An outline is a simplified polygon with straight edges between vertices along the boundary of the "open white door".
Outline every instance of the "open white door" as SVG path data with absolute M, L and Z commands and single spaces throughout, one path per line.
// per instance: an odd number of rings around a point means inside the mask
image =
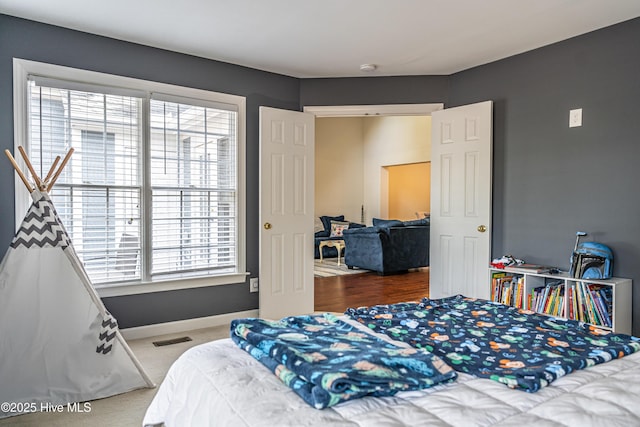
M 314 310 L 313 242 L 314 220 L 314 150 L 315 116 L 311 114 L 264 107 L 260 107 L 260 268 L 259 314 L 261 318 L 279 319 L 286 316 L 310 313 Z
M 430 257 L 430 298 L 438 298 L 459 294 L 467 296 L 488 299 L 490 295 L 488 279 L 491 245 L 492 131 L 492 101 L 480 103 L 432 112 L 432 167 Z

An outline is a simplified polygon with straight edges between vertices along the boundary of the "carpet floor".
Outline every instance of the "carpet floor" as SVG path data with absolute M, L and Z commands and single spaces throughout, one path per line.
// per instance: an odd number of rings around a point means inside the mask
M 0 426 L 6 426 L 91 427 L 140 427 L 146 410 L 157 391 L 157 387 L 153 389 L 142 389 L 107 398 L 91 401 L 90 412 L 78 413 L 53 413 L 39 412 L 7 418 L 0 420 Z M 159 386 L 172 363 L 185 351 L 189 348 L 199 344 L 229 336 L 229 325 L 215 327 L 184 332 L 180 333 L 128 341 L 129 345 L 149 376 L 155 384 Z M 187 336 L 193 340 L 191 341 L 159 347 L 153 346 L 153 341 L 165 340 Z
M 147 408 L 157 391 L 157 387 L 153 389 L 142 389 L 107 398 L 91 401 L 90 411 L 79 413 L 66 412 L 56 413 L 39 412 L 11 417 L 0 420 L 0 427 L 11 426 L 85 427 L 140 427 Z M 159 386 L 172 363 L 186 350 L 196 345 L 229 336 L 229 325 L 215 327 L 128 341 L 129 345 L 149 376 L 155 384 Z M 367 270 L 349 269 L 343 264 L 338 267 L 336 257 L 323 260 L 315 260 L 315 277 L 327 277 L 341 275 L 363 273 Z M 157 347 L 152 342 L 184 337 L 188 336 L 192 341 Z

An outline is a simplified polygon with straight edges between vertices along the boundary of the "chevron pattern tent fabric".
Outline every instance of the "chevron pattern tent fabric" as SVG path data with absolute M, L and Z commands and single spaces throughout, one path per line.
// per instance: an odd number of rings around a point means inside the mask
M 34 245 L 41 248 L 47 246 L 55 247 L 59 245 L 62 249 L 66 249 L 70 244 L 70 238 L 62 226 L 54 207 L 48 195 L 44 193 L 41 198 L 32 204 L 14 238 L 10 246 L 14 249 L 22 245 L 28 248 Z
M 14 402 L 25 411 L 12 412 L 0 408 L 0 419 L 29 411 L 30 405 L 64 405 L 107 397 L 141 388 L 154 386 L 119 331 L 116 320 L 107 310 L 93 287 L 65 229 L 58 216 L 48 193 L 60 170 L 53 174 L 55 164 L 44 182 L 37 176 L 23 153 L 36 184 L 34 188 L 16 164 L 12 163 L 31 194 L 33 201 L 0 264 L 0 402 Z
M 118 326 L 117 322 L 113 316 L 107 311 L 103 319 L 102 324 L 102 328 L 99 335 L 99 344 L 96 350 L 97 353 L 108 354 L 113 347 L 112 341 L 115 338 Z

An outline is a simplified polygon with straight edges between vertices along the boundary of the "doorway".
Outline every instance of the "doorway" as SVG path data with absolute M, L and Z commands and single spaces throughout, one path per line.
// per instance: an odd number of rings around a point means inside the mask
M 464 130 L 461 134 L 466 136 L 463 138 L 467 141 L 471 141 L 484 140 L 484 138 L 477 138 L 478 131 L 484 129 L 483 132 L 488 131 L 489 150 L 491 150 L 491 112 L 487 115 L 484 107 L 482 113 L 477 116 L 472 115 L 464 118 L 461 122 Z M 441 112 L 437 114 L 439 120 L 436 122 L 434 118 L 433 138 L 433 142 L 438 141 L 438 144 L 443 144 L 451 142 L 451 138 L 454 133 L 452 132 L 453 128 L 453 123 L 449 121 L 444 121 L 443 119 L 456 115 L 458 110 L 462 112 L 464 110 L 465 112 L 467 108 L 472 109 L 481 104 L 490 104 L 491 100 L 486 102 L 468 106 L 458 107 L 454 109 L 447 110 L 447 113 Z M 441 210 L 448 206 L 442 205 L 440 198 L 443 193 L 440 180 L 436 186 L 435 184 L 435 180 L 431 185 L 433 192 L 431 196 L 433 199 L 432 203 Z M 437 155 L 434 164 L 434 178 L 439 176 L 440 169 L 436 169 L 436 166 L 441 167 L 443 162 L 442 155 Z M 492 176 L 490 168 L 479 174 L 479 178 L 483 178 L 482 182 L 488 181 L 490 189 L 491 177 Z M 484 267 L 486 264 L 485 260 L 479 258 L 487 258 L 474 256 L 473 261 L 474 265 Z M 317 117 L 314 112 L 314 107 L 304 107 L 304 113 L 314 113 L 314 117 L 311 117 L 312 126 Z M 442 105 L 438 104 L 437 108 L 433 108 L 433 104 L 427 104 L 431 106 L 431 110 L 427 113 L 419 114 L 414 115 L 430 115 L 431 113 L 442 109 Z M 339 111 L 341 107 L 318 107 L 320 113 L 324 111 L 326 114 L 327 108 L 337 109 Z M 430 246 L 430 252 L 433 252 L 434 246 L 434 235 L 432 230 Z M 310 216 L 313 209 L 304 215 L 311 221 L 309 224 L 309 229 L 311 229 L 312 219 Z M 315 162 L 315 157 L 312 152 L 307 159 L 311 162 Z M 487 229 L 485 226 L 478 226 L 478 231 L 483 232 Z M 395 135 L 392 135 L 389 139 L 389 144 L 393 143 L 395 139 Z M 437 266 L 439 271 L 442 271 L 440 263 L 436 263 L 432 265 Z M 467 162 L 467 169 L 473 166 L 474 162 Z M 313 258 L 312 256 L 306 257 L 300 257 L 309 260 L 307 261 L 312 262 Z M 468 160 L 474 160 L 474 155 L 464 157 Z M 456 255 L 459 258 L 465 254 L 458 254 L 461 252 L 456 250 Z M 445 166 L 449 167 L 451 162 L 447 160 Z M 439 253 L 442 252 L 442 246 L 437 247 Z M 357 107 L 357 108 L 366 110 L 369 107 Z M 488 254 L 488 245 L 483 245 L 483 249 L 487 249 Z M 478 274 L 473 276 L 479 278 L 483 275 Z M 488 205 L 489 211 L 489 219 L 490 217 L 490 201 Z M 328 117 L 337 116 L 334 114 L 329 116 L 325 115 L 324 117 Z M 343 107 L 349 110 L 355 107 Z M 354 114 L 342 114 L 343 117 Z M 459 181 L 463 184 L 467 183 L 465 180 Z M 450 191 L 444 195 L 450 196 L 451 191 Z M 467 192 L 463 191 L 460 193 L 466 195 Z M 313 185 L 310 191 L 314 192 Z M 374 112 L 376 107 L 371 107 Z M 366 113 L 365 116 L 372 114 L 370 113 Z M 449 257 L 449 259 L 454 259 L 455 257 Z M 373 115 L 382 115 L 377 113 L 376 113 Z M 439 283 L 440 288 L 443 283 Z M 389 108 L 394 106 L 385 106 Z M 313 287 L 313 282 L 311 282 L 311 286 Z M 261 131 L 261 135 L 265 132 Z M 456 131 L 456 135 L 460 132 Z M 447 178 L 451 178 L 445 174 Z M 472 186 L 469 188 L 476 188 Z M 490 191 L 489 193 L 489 200 L 490 198 Z M 393 114 L 388 114 L 392 116 Z M 364 219 L 364 214 L 362 216 Z M 453 253 L 454 251 L 449 251 Z M 480 253 L 480 251 L 475 252 Z
M 443 104 L 412 104 L 406 105 L 312 107 L 305 107 L 303 111 L 313 113 L 316 117 L 316 149 L 326 140 L 326 149 L 316 152 L 315 214 L 332 216 L 345 215 L 345 220 L 371 225 L 372 217 L 387 218 L 389 214 L 385 175 L 387 166 L 430 162 L 430 114 L 443 108 Z M 362 138 L 363 134 L 373 135 L 370 146 L 366 151 L 361 144 L 349 145 L 350 140 Z M 426 119 L 429 124 L 415 124 L 417 118 Z M 429 211 L 428 200 L 420 211 Z M 415 219 L 416 208 L 409 219 Z M 422 186 L 431 188 L 427 180 Z M 319 223 L 316 231 L 323 229 Z M 418 134 L 420 141 L 414 141 Z M 322 126 L 323 120 L 328 126 Z M 363 120 L 369 121 L 363 126 Z

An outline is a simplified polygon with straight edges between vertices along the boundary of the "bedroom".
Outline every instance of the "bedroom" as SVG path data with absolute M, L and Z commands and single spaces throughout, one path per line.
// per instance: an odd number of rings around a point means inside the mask
M 609 243 L 617 251 L 614 275 L 622 277 L 638 278 L 640 269 L 633 261 L 640 253 L 635 244 L 635 214 L 638 208 L 633 197 L 620 197 L 633 192 L 635 151 L 633 105 L 635 45 L 631 44 L 637 23 L 632 21 L 527 53 L 449 76 L 419 76 L 366 78 L 296 79 L 204 60 L 3 16 L 3 59 L 2 100 L 4 148 L 12 148 L 13 133 L 12 118 L 11 58 L 15 57 L 60 63 L 81 68 L 96 68 L 117 74 L 154 76 L 157 63 L 172 62 L 191 69 L 192 85 L 248 95 L 247 135 L 249 147 L 257 142 L 256 106 L 266 102 L 278 108 L 298 109 L 300 105 L 343 105 L 367 103 L 425 103 L 446 100 L 448 107 L 495 98 L 493 221 L 493 256 L 511 253 L 530 262 L 555 265 L 566 268 L 576 229 L 591 232 L 594 239 Z M 257 296 L 248 292 L 248 286 L 231 286 L 106 298 L 105 303 L 125 328 L 256 309 Z M 257 153 L 247 149 L 247 224 L 256 224 L 257 182 Z M 14 205 L 3 204 L 1 234 L 5 243 L 10 241 L 15 221 Z M 585 107 L 585 127 L 571 129 L 564 126 L 569 110 L 575 107 Z M 254 247 L 247 250 L 247 270 L 257 277 L 258 253 Z M 588 170 L 591 177 L 596 170 L 601 178 L 584 187 L 579 183 Z M 118 62 L 90 52 L 99 48 L 116 53 Z M 599 117 L 598 133 L 586 131 L 589 118 Z M 69 43 L 70 50 L 60 51 L 50 42 L 62 38 Z M 247 242 L 257 242 L 257 230 L 247 229 Z M 2 172 L 3 182 L 13 182 L 11 171 L 5 168 Z M 5 200 L 13 200 L 13 188 L 3 188 Z M 207 75 L 221 75 L 227 87 L 221 81 L 210 82 Z M 87 51 L 83 56 L 73 55 L 77 51 Z M 579 219 L 571 216 L 570 212 L 580 213 Z M 637 307 L 640 296 L 636 295 L 634 300 Z
M 538 49 L 451 75 L 364 78 L 298 79 L 151 48 L 2 15 L 0 19 L 0 131 L 3 147 L 13 150 L 12 57 L 22 58 L 239 94 L 247 97 L 247 224 L 257 224 L 257 107 L 261 105 L 297 110 L 306 105 L 331 105 L 444 102 L 448 107 L 490 99 L 495 101 L 494 124 L 493 256 L 511 253 L 529 261 L 566 267 L 576 230 L 582 229 L 616 249 L 615 275 L 639 280 L 640 268 L 636 262 L 640 255 L 640 230 L 636 225 L 640 207 L 634 191 L 640 173 L 636 165 L 640 149 L 636 141 L 640 125 L 637 116 L 638 85 L 640 21 L 636 19 Z M 122 329 L 257 309 L 257 295 L 249 293 L 247 284 L 233 285 L 105 298 L 104 303 L 119 320 Z M 6 248 L 13 234 L 15 219 L 13 202 L 1 205 L 0 239 Z M 257 230 L 247 227 L 247 269 L 254 278 L 258 270 Z M 569 109 L 584 108 L 584 127 L 570 130 L 566 124 Z M 13 185 L 4 185 L 0 191 L 5 201 L 14 199 Z M 13 183 L 13 171 L 6 167 L 0 169 L 3 183 Z M 640 333 L 640 319 L 634 319 L 634 334 Z M 636 293 L 633 306 L 640 309 L 640 294 Z

